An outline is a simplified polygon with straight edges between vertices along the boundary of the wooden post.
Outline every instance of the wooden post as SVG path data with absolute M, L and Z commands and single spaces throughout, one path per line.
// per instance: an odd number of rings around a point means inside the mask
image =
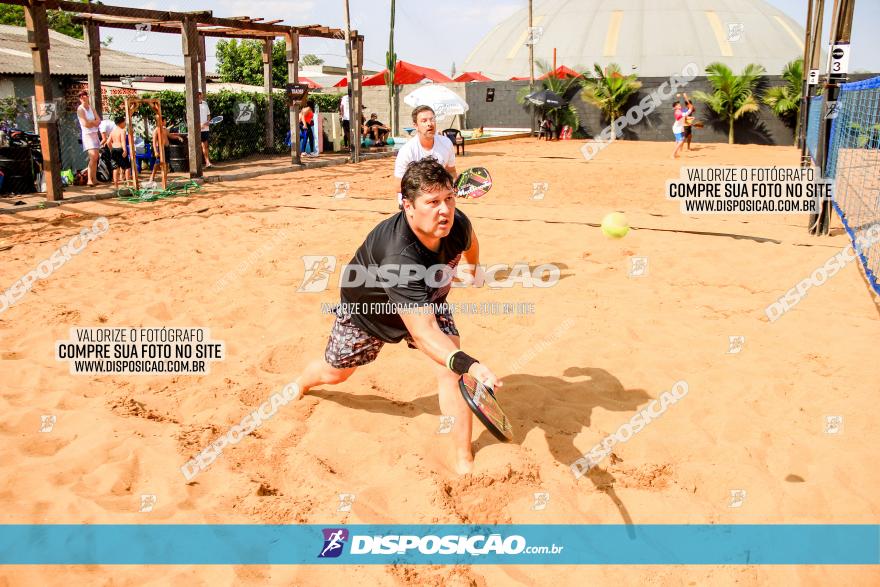
M 63 198 L 60 171 L 60 153 L 57 120 L 57 105 L 53 101 L 52 83 L 50 75 L 48 51 L 50 47 L 45 4 L 39 0 L 34 0 L 24 8 L 28 39 L 32 53 L 34 72 L 35 96 L 38 107 L 39 121 L 37 121 L 43 156 L 43 171 L 47 189 L 47 201 L 59 201 Z
M 134 142 L 134 134 L 132 122 L 132 116 L 140 104 L 140 100 L 131 98 L 127 96 L 124 99 L 124 104 L 126 120 L 126 129 L 129 158 L 133 181 L 133 190 L 139 190 L 139 181 L 136 164 L 136 154 Z M 122 175 L 124 180 L 124 169 L 119 169 Z
M 354 142 L 352 145 L 352 162 L 356 163 L 360 161 L 361 153 L 361 132 L 362 90 L 362 74 L 361 74 L 363 59 L 362 51 L 363 47 L 363 39 L 357 34 L 356 30 L 351 37 L 352 50 L 351 48 L 352 60 L 352 93 L 351 108 L 352 108 L 350 125 L 354 130 Z
M 100 66 L 100 30 L 98 24 L 90 23 L 84 26 L 84 30 L 85 40 L 88 48 L 87 52 L 89 63 L 88 76 L 89 96 L 90 102 L 98 118 L 102 118 L 103 111 Z
M 533 4 L 532 0 L 529 0 L 528 5 L 529 48 L 529 63 L 530 67 L 529 86 L 529 93 L 531 94 L 535 91 L 534 62 L 534 43 L 533 18 Z M 537 127 L 536 122 L 537 112 L 534 105 L 530 105 L 531 115 L 531 132 L 533 135 Z
M 829 108 L 829 103 L 839 104 L 841 87 L 848 79 L 848 71 L 837 71 L 833 69 L 834 60 L 830 58 L 828 63 L 829 69 L 823 97 L 822 119 L 821 119 L 817 158 L 821 173 L 824 178 L 829 157 L 832 137 L 831 133 L 833 120 L 824 118 Z M 851 28 L 854 11 L 854 0 L 834 0 L 829 53 L 836 44 L 844 44 L 849 47 L 851 39 Z M 819 215 L 815 217 L 811 214 L 810 223 L 810 233 L 823 236 L 830 233 L 830 219 L 832 212 L 831 201 L 823 200 Z
M 811 163 L 811 157 L 807 149 L 806 138 L 809 125 L 809 111 L 810 99 L 813 94 L 813 84 L 809 84 L 809 72 L 813 69 L 818 69 L 821 47 L 821 35 L 823 11 L 823 0 L 808 0 L 808 10 L 805 34 L 806 39 L 803 66 L 804 80 L 801 105 L 799 116 L 799 126 L 798 145 L 801 151 L 801 167 L 808 167 Z
M 299 36 L 299 32 L 292 28 L 286 36 L 286 57 L 289 83 L 298 83 Z M 298 101 L 289 105 L 289 120 L 291 143 L 291 151 L 292 163 L 296 165 L 302 165 L 299 141 L 299 130 L 298 123 L 300 106 Z
M 804 65 L 805 69 L 820 69 L 821 48 L 822 44 L 821 39 L 824 16 L 824 0 L 816 0 L 815 13 L 812 17 L 811 32 L 811 51 L 808 64 Z M 802 148 L 802 160 L 811 165 L 812 159 L 807 147 L 807 133 L 810 127 L 808 110 L 804 119 L 804 142 Z M 813 234 L 818 223 L 819 214 L 811 214 L 809 218 L 808 231 Z M 821 172 L 822 165 L 819 150 L 821 146 L 817 145 L 816 160 Z M 820 133 L 822 127 L 824 112 L 822 112 L 818 120 L 813 123 L 818 124 Z M 809 100 L 806 104 L 802 104 L 802 108 L 809 109 Z M 819 143 L 823 142 L 820 135 Z
M 157 114 L 157 118 L 156 122 L 160 136 L 168 137 L 168 132 L 165 126 L 161 108 L 161 100 L 155 99 L 154 108 Z M 165 150 L 164 146 L 161 146 L 159 156 L 163 191 L 167 189 L 168 164 L 165 158 Z M 168 138 L 168 139 L 170 145 L 170 138 Z
M 358 91 L 358 100 L 359 108 L 363 111 L 363 73 L 364 51 L 364 37 L 360 35 L 356 36 L 357 57 L 357 70 L 356 79 Z M 358 159 L 360 160 L 361 153 L 360 150 L 359 132 L 358 137 Z
M 206 64 L 206 43 L 205 36 L 201 34 L 198 35 L 199 41 L 199 89 L 206 97 L 207 93 Z
M 198 79 L 198 34 L 195 20 L 190 17 L 185 17 L 182 24 L 182 44 L 184 59 L 185 87 L 185 105 L 188 135 L 188 149 L 190 177 L 202 177 L 203 164 L 201 151 L 200 130 L 201 123 L 200 116 L 200 111 L 197 93 Z
M 802 59 L 802 68 L 801 107 L 798 113 L 797 132 L 795 138 L 795 144 L 803 150 L 804 142 L 804 137 L 803 133 L 804 129 L 803 120 L 805 118 L 808 105 L 809 91 L 809 59 L 811 47 L 810 34 L 811 36 L 812 22 L 813 0 L 807 0 L 808 7 L 805 31 L 804 53 Z M 802 156 L 802 166 L 806 166 L 804 162 Z
M 264 40 L 262 56 L 263 62 L 264 90 L 266 95 L 267 103 L 265 118 L 265 151 L 270 153 L 274 151 L 274 128 L 273 105 L 272 91 L 273 87 L 273 68 L 272 57 L 274 38 L 268 38 Z
M 357 159 L 356 147 L 359 153 L 360 133 L 360 110 L 355 108 L 355 98 L 353 73 L 354 69 L 354 61 L 352 53 L 352 42 L 350 26 L 350 13 L 348 0 L 344 0 L 344 7 L 345 22 L 344 35 L 344 40 L 346 55 L 346 69 L 347 91 L 349 96 L 350 120 L 349 133 L 350 161 L 354 163 Z

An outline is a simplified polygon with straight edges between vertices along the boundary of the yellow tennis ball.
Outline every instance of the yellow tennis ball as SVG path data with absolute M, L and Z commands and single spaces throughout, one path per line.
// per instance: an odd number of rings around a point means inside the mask
M 613 212 L 605 216 L 602 221 L 601 226 L 602 231 L 607 237 L 617 239 L 622 238 L 629 232 L 629 227 L 625 215 L 618 212 Z

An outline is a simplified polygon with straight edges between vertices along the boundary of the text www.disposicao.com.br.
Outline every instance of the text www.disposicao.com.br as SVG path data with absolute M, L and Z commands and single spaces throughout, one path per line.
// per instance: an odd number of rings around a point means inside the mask
M 813 213 L 816 209 L 816 200 L 743 200 L 684 200 L 684 211 L 693 213 L 706 212 L 741 212 L 757 213 L 764 212 Z
M 165 361 L 161 360 L 153 361 L 99 360 L 80 360 L 74 362 L 74 372 L 79 373 L 206 373 L 206 361 Z

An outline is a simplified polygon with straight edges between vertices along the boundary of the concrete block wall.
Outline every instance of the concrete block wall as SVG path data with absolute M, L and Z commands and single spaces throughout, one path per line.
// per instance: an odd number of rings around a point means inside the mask
M 380 121 L 390 126 L 390 111 L 387 86 L 364 86 L 363 91 L 363 104 L 368 107 L 364 112 L 367 119 L 373 111 L 377 113 Z M 405 96 L 423 86 L 425 84 L 410 84 L 397 86 L 396 99 L 400 135 L 404 135 L 402 128 L 413 126 L 411 115 L 413 108 L 402 100 Z M 460 116 L 448 117 L 439 121 L 442 128 L 465 128 L 466 116 Z M 441 84 L 455 93 L 467 102 L 466 84 L 458 82 Z
M 529 86 L 527 81 L 502 81 L 498 82 L 474 82 L 468 84 L 467 97 L 470 108 L 468 114 L 467 122 L 469 129 L 481 126 L 514 127 L 530 127 L 532 114 L 515 100 L 520 88 Z M 735 137 L 738 144 L 792 145 L 794 128 L 787 125 L 764 105 L 756 116 L 747 118 L 735 123 Z M 637 124 L 623 129 L 623 139 L 634 140 L 673 141 L 671 128 L 673 123 L 672 104 L 675 98 L 671 97 Z M 702 104 L 695 102 L 697 109 L 697 118 L 704 121 L 705 127 L 694 132 L 694 142 L 727 142 L 727 124 L 722 122 Z M 609 123 L 597 108 L 583 101 L 578 93 L 572 101 L 579 115 L 581 129 L 590 137 L 600 134 Z M 667 78 L 640 78 L 643 87 L 629 102 L 624 112 L 660 86 Z M 691 95 L 698 90 L 710 92 L 711 88 L 705 77 L 691 81 L 683 90 Z M 494 102 L 486 102 L 486 88 L 495 88 Z M 768 78 L 768 86 L 781 84 L 781 77 Z

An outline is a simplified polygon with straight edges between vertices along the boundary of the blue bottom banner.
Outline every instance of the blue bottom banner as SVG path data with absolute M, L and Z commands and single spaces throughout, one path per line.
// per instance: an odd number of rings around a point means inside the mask
M 78 565 L 149 564 L 170 565 L 245 564 L 273 565 L 334 564 L 556 564 L 577 565 L 680 564 L 743 565 L 779 564 L 880 565 L 880 525 L 443 525 L 128 525 L 0 525 L 0 564 Z

